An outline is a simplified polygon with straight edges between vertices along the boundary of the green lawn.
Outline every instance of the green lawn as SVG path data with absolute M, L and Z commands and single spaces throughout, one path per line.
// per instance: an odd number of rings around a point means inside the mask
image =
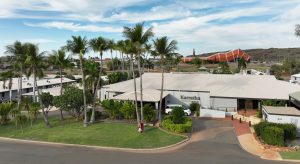
M 300 149 L 299 151 L 293 152 L 280 152 L 281 155 L 283 159 L 289 159 L 296 160 L 300 160 Z
M 82 122 L 78 122 L 72 119 L 65 120 L 62 124 L 57 118 L 51 118 L 50 123 L 54 126 L 51 128 L 45 128 L 44 124 L 41 119 L 35 122 L 32 128 L 27 124 L 22 133 L 21 129 L 16 127 L 12 124 L 4 126 L 0 126 L 0 136 L 5 137 L 22 139 L 31 140 L 44 141 L 75 144 L 92 145 L 112 147 L 131 148 L 152 148 L 161 147 L 177 143 L 185 139 L 185 137 L 169 134 L 158 129 L 154 127 L 147 126 L 144 133 L 141 134 L 137 132 L 136 125 L 123 123 L 97 123 L 86 128 L 84 128 Z

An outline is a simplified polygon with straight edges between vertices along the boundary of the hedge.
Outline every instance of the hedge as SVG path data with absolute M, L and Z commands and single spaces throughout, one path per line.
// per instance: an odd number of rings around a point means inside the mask
M 264 128 L 264 132 L 260 134 L 262 135 L 261 136 L 265 143 L 269 144 L 270 145 L 284 146 L 284 130 L 280 128 L 272 126 L 267 126 L 269 127 Z
M 284 124 L 274 123 L 266 122 L 262 122 L 260 123 L 255 125 L 254 127 L 255 131 L 258 136 L 261 136 L 264 131 L 265 128 L 268 127 L 276 127 L 282 129 L 284 132 L 284 140 L 294 140 L 296 138 L 297 134 L 297 127 L 293 124 Z
M 189 132 L 191 130 L 192 126 L 192 122 L 191 118 L 184 117 L 184 123 L 180 124 L 176 124 L 172 121 L 172 117 L 167 117 L 163 120 L 162 125 L 163 127 L 171 131 L 178 133 L 182 133 Z

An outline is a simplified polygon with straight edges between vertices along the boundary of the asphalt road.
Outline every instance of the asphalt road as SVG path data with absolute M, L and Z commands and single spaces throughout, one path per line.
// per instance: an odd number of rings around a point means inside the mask
M 213 164 L 262 164 L 289 163 L 287 162 L 268 161 L 259 158 L 248 153 L 241 149 L 235 136 L 233 129 L 230 129 L 230 124 L 223 121 L 213 120 L 203 120 L 194 122 L 195 128 L 194 126 L 195 133 L 199 133 L 199 138 L 202 135 L 210 135 L 207 130 L 218 128 L 228 128 L 226 130 L 204 139 L 189 142 L 184 146 L 178 149 L 168 152 L 140 153 L 113 151 L 85 148 L 65 146 L 42 145 L 38 144 L 18 143 L 11 141 L 0 140 L 0 164 L 89 164 L 93 163 L 102 164 L 158 164 L 162 163 L 167 164 L 190 164 L 194 163 Z M 204 131 L 201 135 L 200 133 Z

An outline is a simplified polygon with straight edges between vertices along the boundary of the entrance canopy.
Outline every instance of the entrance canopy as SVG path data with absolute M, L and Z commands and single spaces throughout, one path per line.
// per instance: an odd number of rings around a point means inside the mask
M 143 90 L 143 101 L 148 102 L 159 102 L 160 100 L 160 96 L 161 92 L 159 90 L 151 89 L 147 89 Z M 125 100 L 134 101 L 135 99 L 135 92 L 133 91 L 131 92 L 126 92 L 115 96 L 110 99 L 119 100 Z M 140 91 L 137 91 L 137 101 L 139 101 L 141 100 Z M 162 98 L 165 98 L 169 93 L 164 91 L 163 94 Z

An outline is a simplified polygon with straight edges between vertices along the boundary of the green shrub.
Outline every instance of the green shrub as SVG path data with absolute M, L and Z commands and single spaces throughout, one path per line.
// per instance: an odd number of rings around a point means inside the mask
M 192 126 L 192 122 L 191 118 L 185 117 L 182 119 L 184 120 L 182 124 L 176 124 L 172 121 L 172 117 L 165 117 L 162 123 L 162 126 L 167 129 L 174 132 L 178 133 L 182 133 L 189 132 L 191 130 Z
M 182 124 L 184 122 L 184 118 L 185 114 L 183 108 L 181 107 L 176 107 L 172 110 L 171 114 L 173 123 L 176 124 Z
M 156 115 L 156 113 L 154 107 L 149 104 L 146 104 L 143 108 L 144 115 L 144 119 L 146 122 L 150 122 L 154 120 Z
M 197 109 L 200 109 L 200 104 L 197 102 L 193 102 L 189 105 L 191 106 L 189 107 L 191 111 L 197 111 Z
M 261 122 L 255 125 L 254 126 L 255 134 L 256 132 L 257 136 L 261 136 L 262 132 L 264 131 L 265 127 L 267 127 L 270 123 L 264 121 L 262 122 Z
M 0 124 L 3 125 L 8 123 L 9 120 L 9 116 L 8 118 L 10 111 L 14 108 L 14 104 L 10 102 L 6 102 L 8 103 L 4 103 L 0 104 Z
M 264 132 L 266 127 L 276 127 L 282 129 L 284 132 L 284 140 L 294 140 L 296 138 L 297 134 L 297 127 L 293 124 L 283 124 L 275 123 L 265 122 L 261 122 L 258 124 L 254 125 L 254 129 L 257 135 L 260 136 L 261 136 L 263 132 Z
M 260 109 L 258 109 L 256 115 L 258 118 L 262 118 L 263 117 L 262 112 L 262 110 Z
M 122 103 L 117 101 L 111 100 L 105 100 L 101 102 L 102 106 L 111 119 L 120 119 L 122 116 L 122 112 L 121 114 L 120 110 L 122 106 Z
M 284 133 L 283 129 L 277 127 L 269 126 L 265 128 L 261 135 L 261 136 L 265 143 L 270 144 L 268 145 L 284 146 Z
M 125 102 L 121 108 L 120 110 L 123 115 L 125 119 L 131 120 L 135 118 L 136 117 L 135 108 L 133 104 L 134 103 L 127 101 L 129 102 Z

